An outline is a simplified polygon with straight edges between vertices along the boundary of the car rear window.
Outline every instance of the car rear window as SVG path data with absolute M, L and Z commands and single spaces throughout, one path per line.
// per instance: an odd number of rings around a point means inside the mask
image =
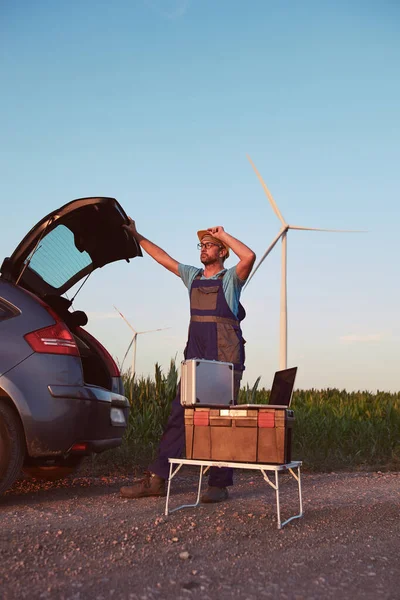
M 29 264 L 29 268 L 37 273 L 43 280 L 54 288 L 58 289 L 78 273 L 87 267 L 92 262 L 89 254 L 85 251 L 81 252 L 76 248 L 73 233 L 65 226 L 60 224 L 41 239 L 38 247 L 34 252 Z

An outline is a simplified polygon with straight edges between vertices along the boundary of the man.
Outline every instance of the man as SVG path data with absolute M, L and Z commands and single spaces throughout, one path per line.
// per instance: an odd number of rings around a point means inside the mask
M 137 231 L 133 220 L 125 228 L 151 257 L 170 271 L 181 278 L 189 290 L 191 315 L 188 339 L 184 353 L 185 359 L 197 358 L 234 363 L 235 396 L 238 395 L 245 360 L 243 340 L 239 322 L 245 317 L 245 312 L 239 301 L 241 290 L 252 269 L 256 257 L 254 252 L 219 226 L 198 232 L 200 256 L 204 269 L 181 264 Z M 121 496 L 128 498 L 135 498 L 165 495 L 165 481 L 169 475 L 169 458 L 182 456 L 185 444 L 184 409 L 180 402 L 180 384 L 177 395 L 172 404 L 170 417 L 160 443 L 157 458 L 144 479 L 138 481 L 133 486 L 121 488 Z M 211 468 L 210 472 L 207 491 L 201 498 L 202 502 L 218 502 L 228 497 L 227 487 L 233 485 L 232 469 L 224 468 Z M 239 257 L 238 264 L 228 270 L 224 268 L 224 262 L 229 255 L 230 249 Z

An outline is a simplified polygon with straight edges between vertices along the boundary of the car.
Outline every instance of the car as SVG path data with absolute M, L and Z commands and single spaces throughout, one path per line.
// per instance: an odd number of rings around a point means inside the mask
M 58 479 L 73 471 L 85 456 L 119 446 L 127 425 L 129 406 L 118 366 L 106 348 L 84 328 L 88 321 L 87 313 L 73 310 L 73 299 L 92 272 L 110 263 L 142 256 L 139 244 L 122 226 L 130 221 L 116 199 L 107 197 L 93 197 L 74 200 L 44 217 L 24 238 L 9 258 L 4 259 L 0 272 L 0 495 L 9 488 L 23 471 L 31 476 L 44 479 Z M 66 297 L 73 287 L 73 298 Z

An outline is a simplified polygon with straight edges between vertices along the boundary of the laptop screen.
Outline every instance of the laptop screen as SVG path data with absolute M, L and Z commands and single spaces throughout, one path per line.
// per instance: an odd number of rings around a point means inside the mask
M 269 405 L 284 406 L 289 407 L 291 400 L 297 371 L 297 367 L 293 367 L 285 370 L 277 371 L 275 374 L 269 400 Z

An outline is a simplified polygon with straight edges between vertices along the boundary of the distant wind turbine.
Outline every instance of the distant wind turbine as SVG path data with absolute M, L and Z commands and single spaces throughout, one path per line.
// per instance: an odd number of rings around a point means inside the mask
M 265 259 L 280 239 L 282 240 L 281 286 L 280 311 L 280 348 L 279 361 L 280 369 L 287 369 L 287 232 L 291 229 L 295 230 L 314 231 L 345 233 L 359 233 L 359 230 L 350 230 L 322 229 L 290 225 L 286 222 L 270 192 L 248 154 L 247 157 L 255 172 L 268 198 L 273 210 L 281 223 L 281 228 L 253 271 L 246 284 L 246 287 L 254 275 Z
M 143 331 L 136 331 L 123 314 L 114 306 L 115 309 L 120 315 L 134 334 L 125 354 L 121 366 L 121 370 L 126 357 L 133 345 L 132 362 L 131 372 L 132 382 L 135 372 L 136 355 L 137 337 L 138 335 L 143 334 L 165 330 L 171 328 L 169 327 Z

